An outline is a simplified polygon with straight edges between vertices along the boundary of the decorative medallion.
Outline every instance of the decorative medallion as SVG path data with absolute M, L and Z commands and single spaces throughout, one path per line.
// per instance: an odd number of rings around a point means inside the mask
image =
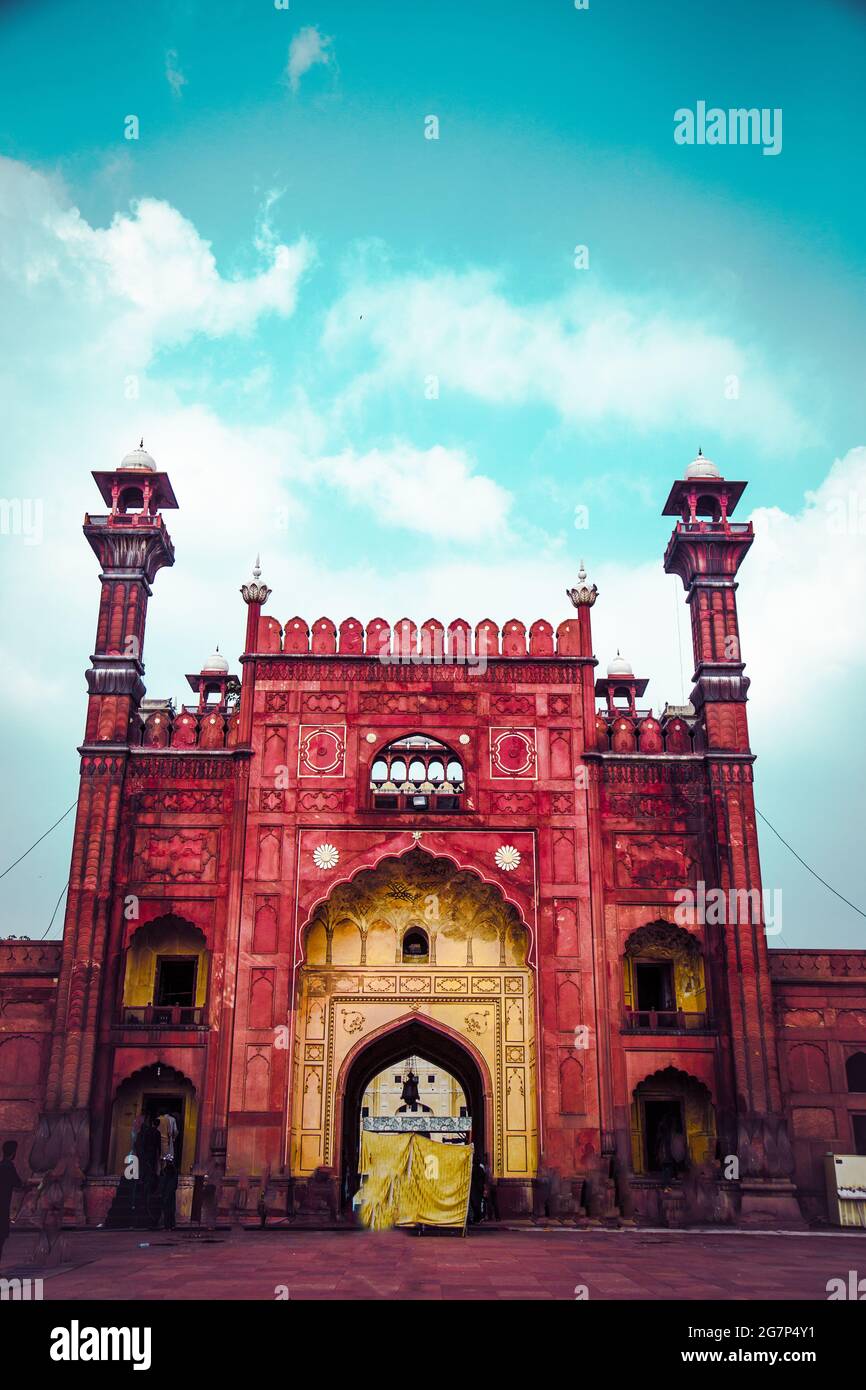
M 319 726 L 301 725 L 299 741 L 299 777 L 320 776 L 344 776 L 345 742 L 345 726 Z
M 321 870 L 329 870 L 334 868 L 337 864 L 339 860 L 339 852 L 337 848 L 329 843 L 323 843 L 314 849 L 312 857 L 317 868 Z
M 479 1036 L 487 1030 L 488 1024 L 488 1018 L 486 1013 L 482 1012 L 476 1012 L 465 1015 L 465 1026 L 468 1033 Z
M 513 845 L 502 845 L 496 850 L 494 858 L 496 863 L 500 869 L 506 872 L 510 872 L 518 868 L 521 861 L 521 854 Z
M 521 778 L 534 778 L 536 774 L 536 747 L 535 730 L 531 728 L 501 728 L 491 728 L 491 776 L 496 777 Z

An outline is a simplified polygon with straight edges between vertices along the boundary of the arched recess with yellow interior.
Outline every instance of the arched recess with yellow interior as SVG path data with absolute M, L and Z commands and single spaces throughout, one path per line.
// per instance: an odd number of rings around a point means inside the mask
M 686 1029 L 702 1029 L 707 1024 L 707 996 L 704 963 L 699 942 L 689 931 L 675 924 L 660 920 L 643 925 L 630 934 L 626 942 L 623 961 L 623 989 L 626 1020 L 633 1027 L 657 1026 L 663 1023 Z
M 669 1066 L 646 1077 L 633 1089 L 631 1109 L 632 1171 L 638 1175 L 678 1177 L 685 1166 L 700 1167 L 713 1162 L 716 1145 L 716 1117 L 712 1094 L 705 1083 L 679 1068 Z M 672 1146 L 671 1139 L 676 1132 L 682 1136 L 683 1142 L 679 1149 Z
M 289 1160 L 293 1176 L 302 1181 L 322 1166 L 335 1172 L 343 1184 L 346 1161 L 341 1130 L 348 1082 L 347 1058 L 359 1056 L 366 1043 L 402 1025 L 410 1014 L 432 1034 L 446 1035 L 488 1075 L 483 1141 L 495 1176 L 505 1188 L 513 1187 L 510 1210 L 528 1209 L 538 1160 L 536 1005 L 534 971 L 528 964 L 529 931 L 517 911 L 496 885 L 453 860 L 414 848 L 399 857 L 391 856 L 337 887 L 315 909 L 300 933 L 301 960 L 297 969 Z
M 208 985 L 208 953 L 205 935 L 199 927 L 176 914 L 170 913 L 139 926 L 131 938 L 126 955 L 122 1003 L 123 1022 L 128 1025 L 164 1020 L 165 1026 L 202 1026 L 205 1021 Z
M 175 1115 L 178 1122 L 178 1141 L 176 1147 L 179 1172 L 191 1173 L 195 1161 L 198 1119 L 198 1098 L 194 1084 L 183 1072 L 163 1062 L 154 1062 L 135 1071 L 118 1084 L 113 1104 L 108 1169 L 112 1173 L 123 1173 L 126 1157 L 131 1152 L 133 1123 L 140 1114 L 158 1114 L 165 1110 Z

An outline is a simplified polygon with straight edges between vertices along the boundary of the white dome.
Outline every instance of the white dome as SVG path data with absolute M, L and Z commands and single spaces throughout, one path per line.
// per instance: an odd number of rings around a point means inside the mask
M 699 478 L 720 478 L 721 476 L 718 468 L 713 461 L 705 457 L 699 448 L 697 457 L 688 465 L 685 475 L 686 479 Z
M 123 470 L 136 471 L 156 471 L 156 464 L 150 454 L 144 449 L 142 440 L 141 445 L 125 455 L 118 467 Z
M 202 672 L 209 672 L 226 674 L 229 670 L 229 663 L 219 652 L 218 647 L 215 652 L 208 658 L 202 668 Z
M 607 670 L 608 677 L 629 676 L 633 676 L 633 669 L 630 663 L 617 652 L 617 656 L 609 664 Z

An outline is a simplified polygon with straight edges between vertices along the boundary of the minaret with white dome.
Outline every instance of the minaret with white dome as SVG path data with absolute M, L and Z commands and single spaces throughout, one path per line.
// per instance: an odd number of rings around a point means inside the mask
M 690 699 L 705 729 L 705 736 L 710 747 L 721 738 L 727 747 L 736 728 L 735 745 L 746 749 L 745 722 L 726 717 L 722 730 L 716 705 L 744 705 L 749 682 L 743 673 L 736 605 L 736 573 L 753 540 L 752 523 L 734 523 L 730 519 L 747 483 L 724 479 L 719 468 L 700 451 L 686 468 L 684 477 L 673 484 L 662 514 L 678 518 L 663 561 L 667 572 L 679 575 L 685 587 L 691 615 L 695 668 L 695 686 Z
M 75 1000 L 66 1026 L 53 1032 L 41 1126 L 46 1135 L 64 1136 L 70 1113 L 83 1118 L 84 1126 L 78 1130 L 79 1140 L 88 1151 L 100 999 L 106 986 L 103 964 L 109 957 L 110 920 L 118 901 L 112 886 L 132 746 L 140 740 L 139 708 L 145 693 L 143 653 L 148 600 L 157 571 L 174 564 L 174 551 L 161 511 L 178 506 L 168 475 L 160 470 L 140 442 L 115 468 L 92 472 L 107 511 L 85 516 L 83 531 L 99 562 L 100 602 L 91 666 L 86 672 L 88 699 L 84 738 L 80 748 L 80 780 L 64 928 L 64 958 L 62 990 Z
M 618 649 L 616 655 L 608 664 L 606 677 L 599 677 L 595 683 L 595 696 L 606 700 L 608 713 L 613 716 L 620 712 L 626 712 L 633 717 L 637 714 L 636 700 L 644 695 L 649 682 L 648 678 L 636 678 L 631 664 Z
M 187 674 L 186 678 L 191 688 L 198 696 L 198 708 L 200 712 L 206 708 L 224 710 L 229 686 L 231 680 L 229 663 L 217 646 L 214 651 L 204 662 L 199 673 Z

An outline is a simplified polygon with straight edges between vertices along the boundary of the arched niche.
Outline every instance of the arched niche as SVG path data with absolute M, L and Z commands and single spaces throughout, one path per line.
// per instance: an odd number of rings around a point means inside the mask
M 139 1014 L 146 1008 L 204 1010 L 207 1001 L 209 955 L 205 933 L 192 922 L 175 914 L 167 914 L 138 927 L 130 940 L 126 954 L 122 1003 L 125 1021 L 132 1023 L 148 1021 Z M 188 1023 L 204 1021 L 191 1017 L 180 1020 Z

